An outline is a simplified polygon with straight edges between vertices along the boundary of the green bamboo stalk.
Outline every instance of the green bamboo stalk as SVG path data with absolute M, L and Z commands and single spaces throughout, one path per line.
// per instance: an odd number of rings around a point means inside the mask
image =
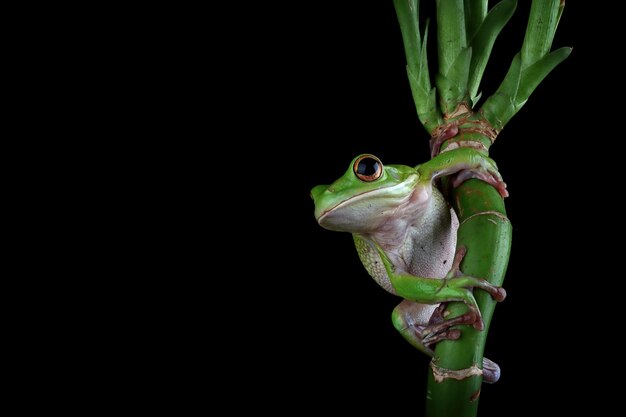
M 507 217 L 503 200 L 494 188 L 479 180 L 469 180 L 454 191 L 453 205 L 459 216 L 460 224 L 458 232 L 457 245 L 466 247 L 468 251 L 461 265 L 464 274 L 483 278 L 496 285 L 502 285 L 507 267 L 510 252 L 512 227 Z M 474 365 L 482 368 L 483 351 L 496 302 L 484 291 L 476 291 L 475 296 L 481 311 L 486 329 L 479 331 L 470 326 L 463 326 L 462 338 L 456 341 L 441 341 L 436 346 L 434 363 L 440 368 L 455 370 L 469 368 Z M 426 415 L 430 417 L 476 417 L 482 380 L 481 375 L 471 376 L 463 380 L 447 379 L 441 382 L 435 381 L 432 369 L 428 374 L 428 393 L 426 405 Z M 451 303 L 448 308 L 451 318 L 464 313 L 468 309 L 461 303 Z
M 461 222 L 458 234 L 458 245 L 467 247 L 468 252 L 461 266 L 465 274 L 484 278 L 496 285 L 502 285 L 510 251 L 512 229 L 507 217 L 502 199 L 494 189 L 479 181 L 470 181 L 453 191 L 453 203 Z M 500 103 L 498 119 L 486 119 L 498 132 L 526 101 L 531 92 L 546 75 L 569 54 L 567 50 L 548 55 L 559 15 L 559 1 L 533 0 L 529 21 L 522 51 L 514 59 L 510 70 L 491 103 Z M 435 373 L 430 371 L 428 384 L 427 417 L 472 417 L 476 415 L 482 380 L 480 375 L 469 376 L 462 380 L 448 379 L 436 382 Z M 485 324 L 485 331 L 479 331 L 464 325 L 462 338 L 457 341 L 444 341 L 437 344 L 433 363 L 438 369 L 461 370 L 481 367 L 485 342 L 495 303 L 488 295 L 476 292 L 476 296 Z M 465 313 L 466 307 L 456 302 L 448 308 L 451 317 Z M 483 142 L 487 151 L 490 145 Z
M 516 0 L 503 0 L 486 13 L 487 0 L 437 0 L 437 15 L 439 71 L 435 78 L 437 89 L 431 89 L 425 60 L 425 52 L 426 32 L 422 43 L 419 31 L 419 0 L 394 0 L 402 31 L 412 89 L 421 122 L 425 113 L 419 113 L 429 104 L 431 113 L 436 113 L 432 108 L 437 93 L 441 113 L 437 113 L 437 124 L 433 126 L 434 117 L 428 118 L 429 125 L 425 126 L 432 136 L 433 155 L 451 146 L 471 146 L 488 154 L 489 148 L 503 127 L 523 105 L 536 87 L 553 69 L 569 55 L 571 49 L 563 48 L 549 53 L 564 4 L 563 0 L 533 0 L 524 42 L 520 52 L 514 57 L 508 72 L 496 93 L 487 99 L 478 112 L 471 105 L 477 102 L 480 81 L 496 38 L 513 13 L 516 5 Z M 502 285 L 510 254 L 512 229 L 501 196 L 493 187 L 479 180 L 469 180 L 451 192 L 452 204 L 459 218 L 458 245 L 468 249 L 461 265 L 464 274 L 483 278 L 496 285 Z M 462 326 L 462 336 L 460 340 L 439 342 L 436 346 L 428 382 L 427 417 L 476 417 L 482 379 L 480 372 L 487 333 L 496 304 L 486 292 L 476 290 L 475 294 L 485 325 L 483 332 L 468 326 Z M 466 313 L 467 307 L 461 303 L 450 303 L 447 309 L 450 318 Z M 467 376 L 458 380 L 448 376 L 459 376 L 459 371 Z M 422 89 L 416 94 L 415 85 Z

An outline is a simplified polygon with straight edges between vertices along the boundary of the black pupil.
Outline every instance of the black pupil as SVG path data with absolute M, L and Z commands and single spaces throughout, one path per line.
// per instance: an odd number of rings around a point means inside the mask
M 358 162 L 357 173 L 361 175 L 370 176 L 374 174 L 378 171 L 379 167 L 379 162 L 372 158 L 365 158 Z

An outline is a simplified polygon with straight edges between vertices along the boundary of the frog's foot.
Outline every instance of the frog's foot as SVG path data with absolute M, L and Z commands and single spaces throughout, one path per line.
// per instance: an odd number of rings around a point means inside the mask
M 508 196 L 509 194 L 506 188 L 506 184 L 497 170 L 495 163 L 490 158 L 485 158 L 485 163 L 480 166 L 482 167 L 475 169 L 465 169 L 460 171 L 452 177 L 452 184 L 455 188 L 459 186 L 464 182 L 472 178 L 479 179 L 493 186 L 503 198 Z
M 443 317 L 448 303 L 441 303 L 435 310 L 432 315 L 427 326 L 422 331 L 423 343 L 427 346 L 434 344 L 441 340 L 455 340 L 461 337 L 461 331 L 458 329 L 451 329 L 451 327 L 458 325 L 472 325 L 477 321 L 477 317 L 474 312 L 469 312 L 463 315 L 447 320 Z
M 445 340 L 458 340 L 461 336 L 461 331 L 457 329 L 450 329 L 438 332 L 439 333 L 431 333 L 424 335 L 428 330 L 427 328 L 422 335 L 423 337 L 422 342 L 426 347 L 431 348 L 432 345 L 434 345 L 440 341 Z
M 460 268 L 460 265 L 467 252 L 467 248 L 464 246 L 459 246 L 456 251 L 450 272 L 447 274 L 446 279 L 465 278 L 469 282 L 475 284 L 470 287 L 477 287 L 489 293 L 495 301 L 500 302 L 506 298 L 506 291 L 504 288 L 496 286 L 483 279 L 468 277 L 464 275 Z
M 461 335 L 461 331 L 457 329 L 450 329 L 450 325 L 443 323 L 444 321 L 440 313 L 444 310 L 441 307 L 438 314 L 433 314 L 433 306 L 429 305 L 421 304 L 407 300 L 403 300 L 394 310 L 392 314 L 392 321 L 394 326 L 406 340 L 410 342 L 416 348 L 432 357 L 433 353 L 431 346 L 439 341 L 447 339 L 452 340 L 458 339 Z M 435 322 L 431 325 L 432 316 L 435 316 Z
M 447 140 L 457 135 L 459 131 L 458 126 L 453 125 L 443 129 L 439 128 L 435 132 L 430 141 L 431 157 L 432 158 L 438 155 L 442 144 Z
M 501 287 L 495 286 L 485 280 L 464 275 L 460 269 L 460 264 L 467 251 L 466 247 L 460 246 L 457 250 L 453 263 L 452 268 L 443 281 L 442 287 L 439 292 L 450 301 L 462 301 L 468 306 L 468 312 L 460 317 L 464 324 L 471 324 L 478 330 L 484 330 L 484 325 L 481 314 L 473 294 L 473 289 L 478 288 L 487 292 L 497 301 L 503 301 L 506 296 L 506 291 Z M 446 323 L 458 319 L 458 318 L 446 320 Z
M 462 332 L 458 329 L 450 329 L 451 326 L 462 324 L 473 324 L 477 319 L 470 314 L 466 314 L 449 320 L 445 320 L 444 313 L 448 303 L 441 303 L 435 310 L 432 315 L 428 325 L 421 331 L 422 342 L 425 347 L 429 349 L 435 349 L 431 346 L 442 340 L 456 340 L 460 338 Z M 492 384 L 498 381 L 501 373 L 500 368 L 496 363 L 485 357 L 484 356 L 482 369 L 483 373 L 483 382 Z
M 485 357 L 483 359 L 483 381 L 491 384 L 495 383 L 499 380 L 501 373 L 500 368 L 496 363 Z

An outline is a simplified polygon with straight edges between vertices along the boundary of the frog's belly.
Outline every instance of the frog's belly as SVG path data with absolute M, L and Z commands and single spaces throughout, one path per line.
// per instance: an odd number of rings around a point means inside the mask
M 398 247 L 399 265 L 414 276 L 433 278 L 444 278 L 449 271 L 453 262 L 455 252 L 458 224 L 457 216 L 447 203 L 442 195 L 437 189 L 433 188 L 430 209 L 425 212 L 421 218 L 416 220 L 410 227 L 402 245 Z
M 447 229 L 441 230 L 424 230 L 416 227 L 412 234 L 412 239 L 403 246 L 403 250 L 398 253 L 389 254 L 397 268 L 419 277 L 432 278 L 444 278 L 450 269 L 454 256 L 456 241 L 456 231 L 458 227 L 458 221 L 453 211 L 448 217 Z M 396 294 L 377 249 L 372 241 L 358 235 L 353 235 L 357 251 L 362 263 L 370 275 L 379 285 L 392 294 Z
M 444 278 L 450 270 L 454 258 L 458 225 L 458 220 L 454 212 L 450 209 L 442 195 L 435 188 L 433 191 L 431 205 L 428 211 L 413 222 L 416 223 L 410 226 L 403 241 L 388 246 L 386 250 L 391 261 L 399 272 L 405 271 L 415 276 L 427 278 Z M 380 286 L 392 294 L 397 294 L 391 283 L 381 258 L 372 240 L 377 238 L 375 234 L 370 238 L 354 234 L 355 245 L 361 261 L 368 272 Z
M 438 221 L 430 224 L 426 223 L 419 226 L 412 226 L 408 239 L 400 252 L 400 257 L 408 272 L 415 276 L 431 278 L 444 278 L 449 271 L 452 265 L 455 253 L 458 224 L 458 220 L 454 212 L 448 209 L 445 215 L 440 216 Z

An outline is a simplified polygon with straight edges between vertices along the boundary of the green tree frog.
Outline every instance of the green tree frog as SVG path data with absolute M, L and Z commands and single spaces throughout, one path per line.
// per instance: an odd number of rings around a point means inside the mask
M 330 185 L 320 185 L 313 188 L 311 194 L 315 204 L 315 218 L 321 226 L 327 229 L 352 233 L 360 260 L 374 280 L 387 291 L 405 299 L 391 312 L 393 325 L 409 343 L 426 354 L 433 356 L 432 344 L 444 339 L 459 339 L 461 331 L 450 327 L 461 324 L 469 324 L 480 330 L 484 325 L 472 291 L 474 287 L 486 291 L 497 301 L 501 301 L 507 296 L 503 288 L 494 286 L 484 280 L 462 274 L 459 266 L 466 249 L 462 247 L 456 250 L 457 217 L 435 185 L 435 179 L 451 174 L 453 187 L 470 178 L 479 178 L 493 185 L 504 196 L 508 195 L 505 186 L 493 160 L 470 148 L 458 148 L 440 154 L 429 161 L 414 168 L 401 165 L 385 165 L 375 156 L 368 154 L 357 156 L 351 163 L 346 173 Z M 469 307 L 466 314 L 450 319 L 444 318 L 445 302 L 462 301 Z M 495 382 L 499 377 L 499 366 L 485 358 L 483 364 L 483 375 L 485 382 Z

